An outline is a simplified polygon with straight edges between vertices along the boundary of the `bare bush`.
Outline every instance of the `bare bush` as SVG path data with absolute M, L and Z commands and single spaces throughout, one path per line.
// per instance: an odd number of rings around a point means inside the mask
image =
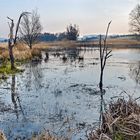
M 38 13 L 37 14 L 37 10 L 33 10 L 31 14 L 23 17 L 23 19 L 21 23 L 20 30 L 21 37 L 20 39 L 32 49 L 33 44 L 36 44 L 38 42 L 38 38 L 41 32 L 42 28 L 40 21 L 40 17 Z
M 140 6 L 138 3 L 136 6 L 131 12 L 129 16 L 130 22 L 129 21 L 130 28 L 130 32 L 131 32 L 137 35 L 140 35 Z

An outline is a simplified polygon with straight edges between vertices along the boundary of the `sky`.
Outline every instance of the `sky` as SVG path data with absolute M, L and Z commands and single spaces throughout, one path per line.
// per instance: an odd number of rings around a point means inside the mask
M 72 24 L 77 24 L 79 27 L 80 31 L 80 35 L 103 34 L 109 21 L 112 20 L 112 24 L 111 24 L 109 33 L 112 34 L 128 34 L 129 32 L 129 14 L 131 11 L 136 5 L 136 4 L 140 3 L 140 0 L 0 0 L 0 37 L 8 37 L 9 29 L 8 24 L 8 20 L 6 17 L 8 16 L 14 19 L 15 23 L 16 22 L 21 12 L 26 11 L 30 12 L 34 9 L 37 9 L 39 14 L 40 14 L 40 18 L 43 28 L 42 32 L 47 32 L 56 33 L 65 31 L 67 25 Z

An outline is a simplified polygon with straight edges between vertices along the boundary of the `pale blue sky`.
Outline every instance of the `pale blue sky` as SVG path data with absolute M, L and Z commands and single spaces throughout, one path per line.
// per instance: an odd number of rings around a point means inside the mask
M 22 11 L 31 11 L 36 8 L 38 9 L 38 13 L 40 14 L 41 22 L 43 26 L 43 32 L 54 32 L 52 33 L 60 32 L 64 31 L 67 25 L 71 23 L 73 24 L 77 24 L 79 26 L 81 35 L 90 34 L 95 34 L 104 33 L 107 24 L 111 19 L 112 21 L 110 32 L 112 34 L 127 34 L 129 30 L 128 22 L 129 20 L 129 15 L 130 11 L 134 8 L 137 3 L 140 2 L 139 0 L 0 0 L 0 37 L 7 37 L 9 29 L 7 24 L 8 20 L 5 18 L 8 16 L 12 18 L 16 21 L 19 15 Z

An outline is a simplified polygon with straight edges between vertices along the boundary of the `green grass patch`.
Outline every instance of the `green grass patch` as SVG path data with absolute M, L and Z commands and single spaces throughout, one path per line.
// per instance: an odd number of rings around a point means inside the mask
M 22 69 L 20 69 L 16 67 L 13 69 L 11 69 L 11 65 L 10 62 L 8 62 L 1 65 L 3 66 L 0 66 L 0 74 L 6 74 L 4 75 L 8 74 L 12 74 L 19 73 L 25 71 Z
M 124 135 L 118 132 L 116 132 L 114 136 L 114 140 L 125 140 L 124 137 Z

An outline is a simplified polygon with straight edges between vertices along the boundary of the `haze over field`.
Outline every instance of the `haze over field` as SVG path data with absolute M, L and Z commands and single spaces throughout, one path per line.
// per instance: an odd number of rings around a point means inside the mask
M 41 32 L 54 32 L 52 33 L 60 32 L 64 31 L 66 26 L 71 23 L 79 25 L 81 35 L 89 34 L 104 33 L 104 30 L 108 21 L 113 20 L 110 31 L 111 34 L 125 34 L 129 33 L 129 28 L 128 24 L 129 20 L 129 14 L 130 12 L 135 6 L 139 1 L 140 0 L 85 0 L 9 0 L 0 0 L 1 4 L 0 5 L 0 13 L 1 11 L 0 20 L 0 37 L 5 37 L 7 38 L 9 30 L 6 17 L 8 16 L 14 18 L 12 19 L 17 19 L 19 15 L 22 11 L 31 11 L 31 9 L 33 9 L 37 8 L 39 13 L 41 17 L 41 21 L 43 26 L 43 31 Z

